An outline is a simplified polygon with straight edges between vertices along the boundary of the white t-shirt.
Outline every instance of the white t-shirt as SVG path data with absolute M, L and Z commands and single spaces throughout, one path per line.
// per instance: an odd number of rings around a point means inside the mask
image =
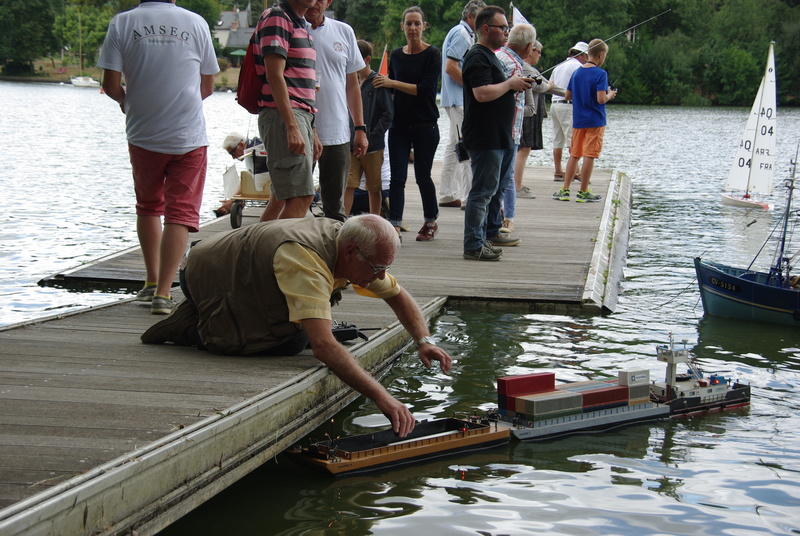
M 567 87 L 574 71 L 582 65 L 580 61 L 573 57 L 572 57 L 559 64 L 553 71 L 551 78 L 555 86 L 563 88 Z M 565 99 L 561 96 L 553 95 L 552 102 L 557 102 Z
M 98 63 L 98 67 L 123 73 L 126 86 L 125 110 L 127 139 L 130 143 L 147 150 L 168 154 L 182 154 L 208 144 L 200 87 L 201 75 L 212 75 L 220 71 L 211 41 L 209 26 L 201 16 L 170 3 L 146 2 L 131 10 L 118 14 L 111 20 Z
M 349 113 L 346 96 L 346 76 L 362 69 L 365 65 L 358 48 L 354 32 L 350 25 L 325 16 L 323 23 L 315 29 L 308 27 L 313 39 L 316 52 L 316 71 L 320 86 L 316 99 L 317 112 L 315 122 L 318 137 L 323 146 L 344 144 L 350 141 Z M 360 86 L 356 85 L 357 89 L 360 96 Z

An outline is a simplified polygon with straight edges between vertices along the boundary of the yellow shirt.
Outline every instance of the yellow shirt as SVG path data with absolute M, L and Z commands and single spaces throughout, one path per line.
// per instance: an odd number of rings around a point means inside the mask
M 315 252 L 295 242 L 287 242 L 278 247 L 273 259 L 273 269 L 279 286 L 286 299 L 288 305 L 290 321 L 295 322 L 310 318 L 332 319 L 330 298 L 334 290 L 346 288 L 350 283 L 345 279 L 335 279 L 325 263 Z M 383 299 L 391 298 L 400 293 L 400 288 L 394 277 L 387 273 L 383 280 L 377 279 L 366 288 L 353 285 L 355 292 L 364 296 Z

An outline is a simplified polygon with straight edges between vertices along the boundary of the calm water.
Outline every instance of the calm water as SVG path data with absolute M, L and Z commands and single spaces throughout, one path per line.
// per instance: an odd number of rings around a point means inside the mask
M 623 169 L 633 179 L 635 199 L 629 258 L 617 313 L 595 317 L 507 314 L 477 310 L 446 310 L 436 321 L 433 334 L 457 360 L 451 377 L 423 370 L 413 354 L 403 358 L 384 383 L 422 419 L 491 406 L 496 376 L 547 369 L 563 381 L 615 374 L 619 368 L 648 368 L 654 378 L 663 376 L 663 368 L 654 358 L 654 345 L 665 341 L 669 331 L 689 340 L 704 369 L 749 381 L 754 385 L 752 408 L 726 414 L 632 427 L 610 433 L 531 444 L 511 443 L 508 447 L 373 474 L 332 480 L 298 467 L 281 456 L 174 525 L 165 534 L 359 535 L 363 534 L 512 535 L 553 534 L 800 534 L 800 394 L 800 331 L 719 319 L 702 319 L 691 260 L 695 256 L 746 264 L 770 232 L 778 214 L 721 208 L 716 199 L 748 110 L 611 107 L 602 166 Z M 0 193 L 6 209 L 0 213 L 0 325 L 120 298 L 113 294 L 80 294 L 35 286 L 41 277 L 134 245 L 132 199 L 122 117 L 113 102 L 89 89 L 0 83 L 0 143 L 7 157 Z M 203 217 L 209 218 L 222 190 L 220 176 L 230 159 L 217 145 L 228 131 L 248 129 L 248 114 L 239 110 L 231 94 L 215 94 L 205 102 L 212 148 Z M 371 403 L 360 400 L 315 434 L 351 434 L 386 425 Z M 800 133 L 800 110 L 783 110 L 779 118 L 778 176 L 786 176 Z M 533 164 L 549 165 L 549 155 L 543 151 L 530 158 Z

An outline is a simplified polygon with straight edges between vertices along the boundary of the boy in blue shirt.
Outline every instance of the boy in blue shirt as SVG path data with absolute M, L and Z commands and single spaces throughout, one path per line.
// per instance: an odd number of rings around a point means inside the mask
M 604 132 L 606 124 L 606 109 L 605 104 L 616 96 L 617 90 L 609 87 L 607 72 L 600 68 L 606 60 L 609 46 L 601 39 L 594 39 L 589 44 L 588 61 L 574 71 L 565 95 L 565 100 L 572 100 L 573 108 L 573 126 L 569 160 L 567 164 L 564 184 L 562 188 L 552 196 L 555 200 L 570 201 L 570 185 L 577 170 L 578 160 L 583 157 L 583 164 L 581 168 L 580 189 L 577 195 L 577 202 L 595 202 L 600 200 L 601 196 L 593 194 L 588 187 L 594 165 L 594 159 L 598 158 L 602 149 Z

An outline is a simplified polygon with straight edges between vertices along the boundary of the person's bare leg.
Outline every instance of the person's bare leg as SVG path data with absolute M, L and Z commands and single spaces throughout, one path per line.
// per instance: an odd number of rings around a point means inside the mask
M 277 200 L 274 196 L 272 196 L 260 218 L 260 222 L 269 221 L 278 219 L 283 208 L 285 202 Z
M 354 197 L 355 187 L 346 187 L 344 195 L 344 210 L 345 216 L 349 217 L 352 207 L 354 201 Z
M 162 237 L 162 231 L 161 218 L 158 216 L 137 216 L 137 221 L 136 225 L 137 233 L 144 260 L 146 272 L 146 283 L 151 283 L 158 282 L 159 272 L 160 252 L 160 248 Z
M 524 169 L 531 150 L 531 147 L 520 147 L 515 155 L 514 172 L 515 187 L 517 191 L 520 191 L 522 187 Z
M 560 148 L 554 148 L 553 150 L 554 168 L 555 174 L 562 173 L 562 162 L 563 150 Z
M 309 210 L 310 205 L 313 199 L 313 196 L 302 196 L 286 199 L 284 202 L 284 206 L 280 213 L 279 219 L 299 218 L 303 218 Z
M 158 285 L 155 294 L 161 296 L 170 296 L 170 291 L 176 273 L 181 260 L 185 252 L 188 240 L 188 227 L 178 224 L 165 224 L 162 235 L 160 247 L 160 258 L 158 280 Z
M 587 157 L 583 156 L 583 163 L 581 168 L 580 191 L 588 191 L 588 188 L 594 165 L 594 158 Z
M 382 200 L 382 196 L 381 191 L 376 191 L 374 192 L 368 192 L 369 206 L 371 214 L 380 215 L 381 206 Z
M 577 170 L 577 166 L 579 158 L 570 156 L 567 163 L 565 176 L 563 189 L 569 190 L 572 181 L 574 177 Z

